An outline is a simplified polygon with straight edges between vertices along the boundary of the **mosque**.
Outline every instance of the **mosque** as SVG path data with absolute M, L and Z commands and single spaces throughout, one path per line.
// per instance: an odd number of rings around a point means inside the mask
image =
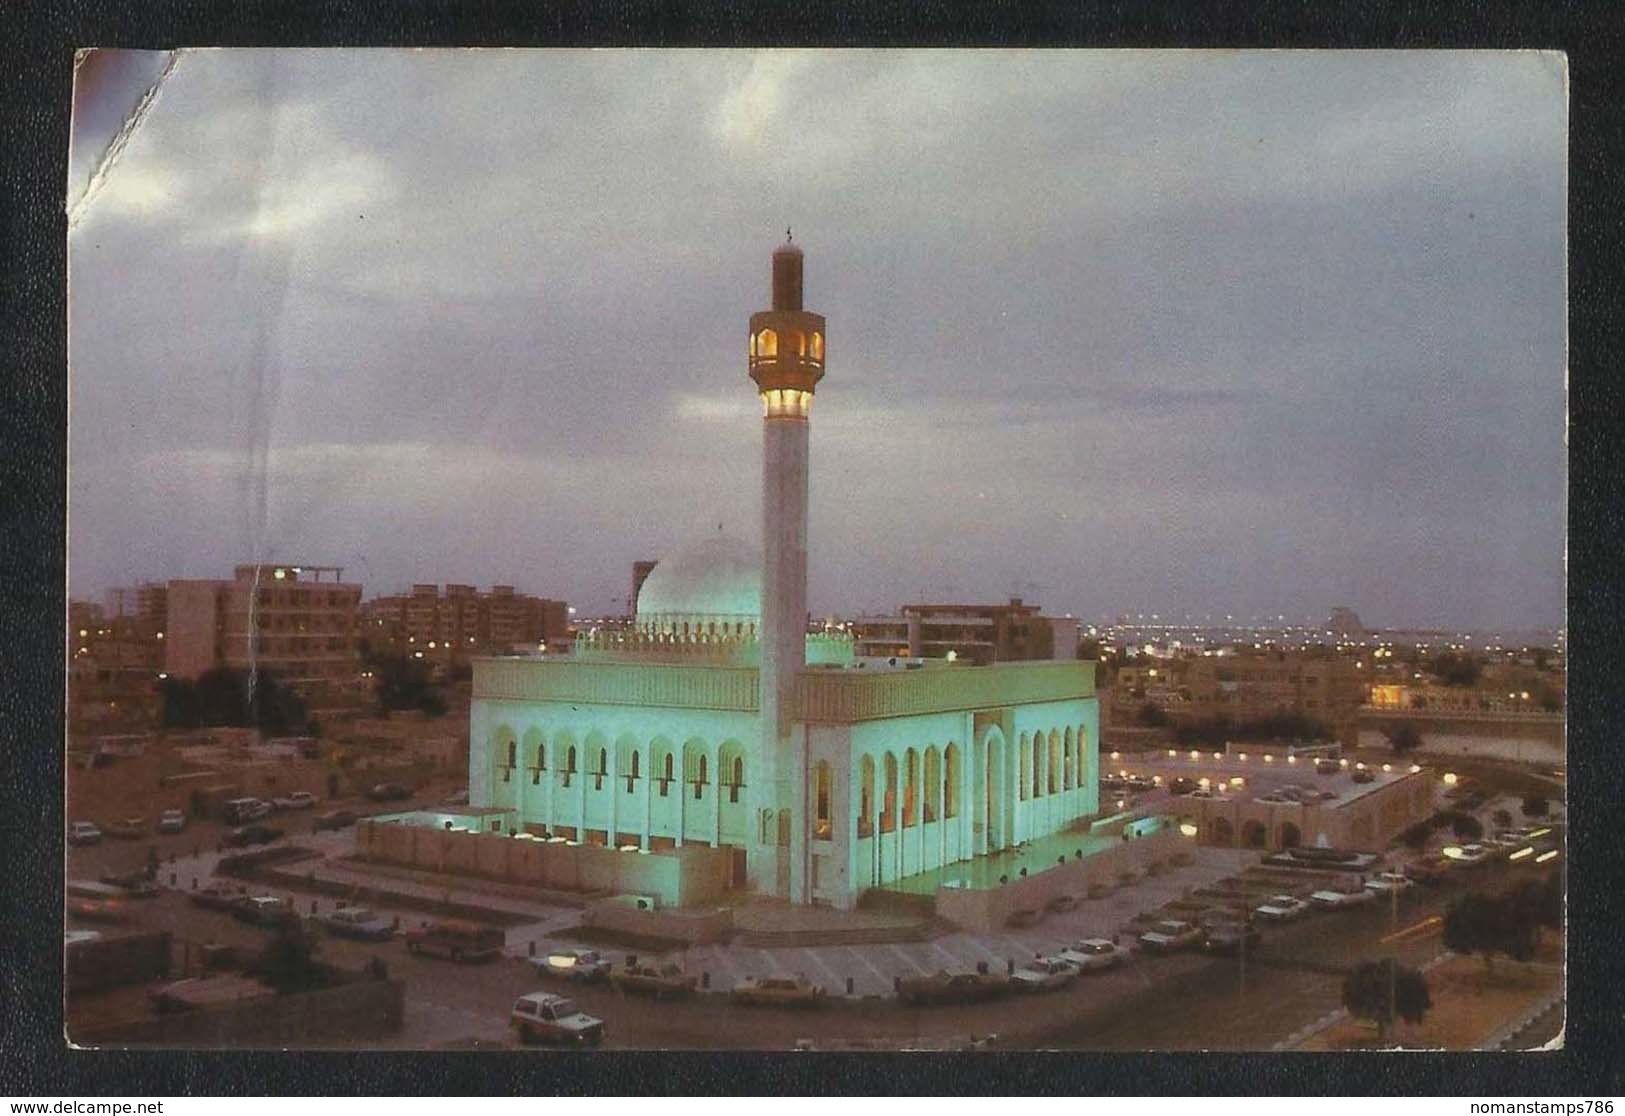
M 858 657 L 846 632 L 809 631 L 807 601 L 809 446 L 814 395 L 826 369 L 826 319 L 803 308 L 803 252 L 788 240 L 772 254 L 771 309 L 750 315 L 747 348 L 748 375 L 763 407 L 762 550 L 717 532 L 662 558 L 642 586 L 631 629 L 583 633 L 569 653 L 476 660 L 470 720 L 470 800 L 475 809 L 504 814 L 508 832 L 566 844 L 583 855 L 618 849 L 652 854 L 708 847 L 727 888 L 850 910 L 866 890 L 935 874 L 1067 829 L 1098 812 L 1098 714 L 1093 663 L 1061 660 L 987 664 Z

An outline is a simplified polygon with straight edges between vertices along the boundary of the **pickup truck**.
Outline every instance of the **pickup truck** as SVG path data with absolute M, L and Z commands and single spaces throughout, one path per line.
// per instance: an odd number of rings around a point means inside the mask
M 522 1043 L 565 1041 L 585 1045 L 598 1045 L 604 1037 L 604 1025 L 602 1021 L 585 1013 L 571 1000 L 563 996 L 547 993 L 530 993 L 515 999 L 510 1016 L 510 1024 L 517 1032 Z

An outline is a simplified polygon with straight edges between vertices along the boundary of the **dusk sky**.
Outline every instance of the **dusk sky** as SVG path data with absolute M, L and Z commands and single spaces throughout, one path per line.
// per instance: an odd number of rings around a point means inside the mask
M 768 306 L 769 255 L 790 225 L 806 253 L 806 306 L 828 317 L 828 369 L 812 411 L 810 603 L 815 613 L 889 610 L 914 599 L 1037 600 L 1051 613 L 1322 617 L 1341 603 L 1370 624 L 1514 628 L 1564 623 L 1566 71 L 1560 55 L 1536 53 L 480 51 L 221 51 L 183 53 L 87 195 L 84 184 L 168 56 L 103 53 L 80 67 L 70 181 L 70 592 L 76 599 L 139 580 L 222 576 L 251 558 L 343 566 L 369 597 L 420 582 L 500 583 L 571 601 L 586 615 L 620 610 L 632 566 L 712 531 L 759 535 L 761 412 L 745 370 L 748 314 Z

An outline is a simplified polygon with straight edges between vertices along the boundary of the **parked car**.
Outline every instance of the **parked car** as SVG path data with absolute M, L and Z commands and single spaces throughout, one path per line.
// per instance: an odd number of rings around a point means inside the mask
M 1482 844 L 1473 843 L 1461 846 L 1453 853 L 1447 852 L 1443 854 L 1460 866 L 1467 867 L 1476 867 L 1487 863 L 1492 857 L 1491 850 Z
M 1213 926 L 1207 929 L 1201 947 L 1206 951 L 1216 953 L 1235 953 L 1239 951 L 1252 952 L 1261 939 L 1260 931 L 1250 922 L 1232 922 Z
M 267 817 L 271 811 L 270 804 L 254 797 L 241 797 L 226 801 L 222 807 L 222 819 L 227 825 L 238 826 Z
M 274 926 L 290 924 L 299 921 L 290 901 L 283 897 L 259 895 L 248 895 L 237 900 L 230 909 L 233 916 L 241 921 L 262 926 Z
M 1315 771 L 1321 775 L 1335 775 L 1341 770 L 1341 766 L 1338 761 L 1330 759 L 1318 759 L 1315 764 Z
M 393 936 L 395 928 L 394 921 L 377 914 L 368 908 L 356 906 L 342 906 L 325 915 L 318 916 L 316 920 L 329 933 L 337 936 L 363 940 L 387 940 Z
M 505 943 L 505 934 L 501 929 L 455 920 L 446 920 L 407 931 L 405 938 L 408 952 L 415 955 L 439 956 L 458 962 L 474 962 L 490 960 L 500 956 Z
M 685 998 L 693 994 L 698 984 L 698 978 L 688 974 L 674 964 L 667 963 L 659 966 L 636 964 L 611 972 L 609 978 L 616 988 L 627 994 L 649 996 L 657 1000 L 667 998 Z
M 565 1041 L 583 1045 L 598 1045 L 604 1037 L 604 1024 L 600 1019 L 586 1014 L 569 998 L 549 993 L 530 993 L 516 998 L 511 1010 L 510 1023 L 522 1043 Z
M 553 951 L 544 956 L 528 959 L 540 975 L 569 981 L 586 983 L 600 981 L 607 977 L 612 967 L 609 961 L 593 950 L 565 949 Z
M 358 816 L 355 812 L 348 810 L 337 810 L 317 815 L 312 822 L 313 832 L 342 829 L 354 824 L 358 820 Z
M 1196 782 L 1188 777 L 1176 776 L 1170 780 L 1168 786 L 1171 794 L 1178 796 L 1186 795 L 1197 788 Z
M 774 977 L 746 978 L 735 985 L 730 994 L 733 1001 L 742 1005 L 763 1006 L 811 1007 L 821 1004 L 825 993 L 823 988 L 800 975 L 793 977 Z
M 1010 991 L 1010 979 L 1003 973 L 981 972 L 951 972 L 943 970 L 932 975 L 904 978 L 898 982 L 897 995 L 900 1002 L 914 1006 L 938 1004 L 981 1002 L 1001 996 Z
M 1370 769 L 1363 767 L 1356 767 L 1351 773 L 1351 779 L 1354 783 L 1361 784 L 1366 784 L 1374 781 L 1374 774 Z
M 248 896 L 247 889 L 241 885 L 225 881 L 213 881 L 189 895 L 189 901 L 198 906 L 212 909 L 229 910 Z
M 97 844 L 102 840 L 103 834 L 101 828 L 91 822 L 85 821 L 72 822 L 69 828 L 67 839 L 70 845 L 79 846 Z
M 1157 784 L 1153 778 L 1148 776 L 1133 775 L 1127 778 L 1127 787 L 1133 791 L 1147 792 L 1155 789 Z
M 66 899 L 66 909 L 69 915 L 85 920 L 109 922 L 124 922 L 129 918 L 123 903 L 117 900 L 109 899 L 71 898 Z
M 1203 930 L 1198 926 L 1182 920 L 1162 920 L 1152 925 L 1150 929 L 1140 935 L 1138 940 L 1141 948 L 1151 952 L 1172 952 L 1198 946 L 1203 938 Z
M 1271 896 L 1265 903 L 1255 908 L 1253 913 L 1259 918 L 1271 921 L 1290 921 L 1299 918 L 1309 910 L 1309 904 L 1303 900 L 1287 894 Z
M 1127 958 L 1128 950 L 1107 939 L 1099 938 L 1089 938 L 1076 943 L 1062 950 L 1057 956 L 1083 973 L 1113 968 Z
M 1432 885 L 1438 884 L 1450 870 L 1453 863 L 1450 859 L 1439 855 L 1427 855 L 1411 860 L 1405 867 L 1406 876 L 1417 883 Z
M 162 889 L 156 881 L 143 870 L 123 873 L 105 873 L 101 875 L 100 882 L 120 888 L 128 898 L 150 898 L 158 896 Z
M 1036 957 L 1010 975 L 1011 986 L 1014 990 L 1022 992 L 1051 991 L 1067 986 L 1078 977 L 1080 970 L 1058 955 Z
M 184 811 L 177 809 L 166 809 L 160 814 L 157 824 L 158 833 L 170 834 L 182 832 L 188 824 L 188 818 Z
M 270 843 L 281 838 L 285 831 L 275 827 L 261 824 L 251 824 L 238 827 L 229 831 L 222 840 L 226 847 L 239 848 Z
M 366 796 L 376 801 L 395 801 L 410 798 L 412 794 L 411 789 L 403 784 L 392 782 L 381 782 L 369 788 Z
M 1365 882 L 1364 887 L 1368 890 L 1380 894 L 1386 894 L 1392 892 L 1405 890 L 1413 885 L 1413 881 L 1403 872 L 1387 871 L 1380 874 L 1376 877 Z
M 138 839 L 146 835 L 147 825 L 145 818 L 137 816 L 132 816 L 106 823 L 102 828 L 104 832 L 109 836 L 125 839 Z
M 318 799 L 308 791 L 296 791 L 284 796 L 280 796 L 272 799 L 272 807 L 278 811 L 303 809 L 314 806 Z
M 1377 896 L 1377 892 L 1366 890 L 1363 886 L 1347 891 L 1330 888 L 1314 891 L 1308 899 L 1315 906 L 1331 910 L 1341 910 L 1359 906 L 1375 900 Z

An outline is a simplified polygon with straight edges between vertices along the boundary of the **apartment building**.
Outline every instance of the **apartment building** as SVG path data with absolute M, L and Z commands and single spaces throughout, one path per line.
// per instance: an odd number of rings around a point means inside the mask
M 850 622 L 858 656 L 906 656 L 914 658 L 947 658 L 951 652 L 956 660 L 981 664 L 1009 661 L 1075 658 L 1078 646 L 1078 623 L 1071 618 L 1042 617 L 1040 606 L 1026 604 L 1017 596 L 1005 604 L 912 604 L 902 606 L 898 616 L 860 616 Z
M 465 661 L 469 656 L 504 652 L 520 647 L 535 648 L 538 644 L 566 642 L 568 631 L 568 607 L 566 602 L 520 594 L 511 586 L 496 585 L 484 593 L 471 585 L 414 584 L 408 593 L 377 597 L 361 605 L 360 624 L 364 639 L 376 650 L 408 655 L 443 664 Z

